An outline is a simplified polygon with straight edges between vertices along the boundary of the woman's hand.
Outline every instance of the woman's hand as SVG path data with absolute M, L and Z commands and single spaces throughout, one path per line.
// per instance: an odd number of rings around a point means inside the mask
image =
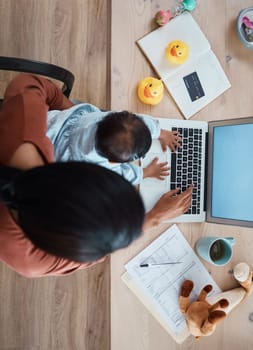
M 191 205 L 192 197 L 193 185 L 190 185 L 187 190 L 179 194 L 178 195 L 179 189 L 172 190 L 166 193 L 162 196 L 151 210 L 147 213 L 143 229 L 144 231 L 155 227 L 169 220 L 177 217 L 183 214 L 188 211 L 188 210 Z
M 143 169 L 143 178 L 151 177 L 156 178 L 160 180 L 164 180 L 167 175 L 168 177 L 170 167 L 168 166 L 168 162 L 164 162 L 158 163 L 158 157 L 155 157 L 147 167 Z

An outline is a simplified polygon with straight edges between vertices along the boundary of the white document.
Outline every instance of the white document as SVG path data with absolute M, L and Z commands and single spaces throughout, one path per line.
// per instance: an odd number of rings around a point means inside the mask
M 167 24 L 153 31 L 137 41 L 138 45 L 153 67 L 156 72 L 162 80 L 166 88 L 174 99 L 185 118 L 188 119 L 221 94 L 231 86 L 217 58 L 213 52 L 207 39 L 190 13 L 186 12 L 173 19 Z M 189 47 L 189 57 L 185 63 L 178 65 L 174 65 L 168 62 L 165 56 L 165 50 L 169 43 L 176 40 L 180 40 L 186 43 Z
M 180 231 L 177 225 L 173 225 L 159 237 L 140 253 L 125 265 L 127 272 L 122 277 L 123 280 L 151 312 L 154 316 L 168 331 L 178 342 L 182 341 L 189 335 L 186 330 L 186 324 L 185 319 L 179 308 L 178 301 L 181 286 L 184 280 L 189 279 L 194 282 L 194 288 L 191 294 L 191 299 L 196 299 L 203 287 L 207 284 L 211 284 L 213 288 L 211 295 L 218 293 L 220 289 L 210 275 Z M 160 263 L 162 262 L 181 262 L 180 264 L 144 267 L 140 267 L 140 264 L 147 263 Z M 181 338 L 179 334 L 184 334 Z

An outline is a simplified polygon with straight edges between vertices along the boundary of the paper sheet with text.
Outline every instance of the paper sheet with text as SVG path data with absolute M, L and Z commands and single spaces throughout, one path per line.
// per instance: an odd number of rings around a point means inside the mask
M 191 294 L 191 299 L 195 299 L 205 285 L 210 283 L 213 287 L 213 291 L 209 295 L 215 294 L 221 291 L 220 289 L 201 262 L 177 226 L 173 225 L 140 253 L 125 265 L 126 271 L 138 286 L 138 288 L 156 311 L 163 323 L 167 323 L 172 332 L 177 334 L 183 331 L 186 326 L 185 319 L 179 308 L 178 301 L 180 289 L 184 280 L 189 279 L 194 281 L 194 288 Z M 140 264 L 146 263 L 179 262 L 183 263 L 169 265 L 140 267 Z

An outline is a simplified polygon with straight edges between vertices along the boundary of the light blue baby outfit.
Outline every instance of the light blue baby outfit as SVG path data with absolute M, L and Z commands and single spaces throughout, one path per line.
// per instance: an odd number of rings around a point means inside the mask
M 143 172 L 141 167 L 133 163 L 111 163 L 105 158 L 99 155 L 95 149 L 95 135 L 97 127 L 97 123 L 110 113 L 110 111 L 104 112 L 95 106 L 87 103 L 81 103 L 63 111 L 48 111 L 48 128 L 47 135 L 53 143 L 55 158 L 56 161 L 69 161 L 71 160 L 91 162 L 107 168 L 116 172 L 135 185 L 139 183 L 143 177 Z M 160 127 L 158 121 L 146 115 L 137 115 L 143 119 L 150 131 L 152 139 L 157 139 L 160 134 Z

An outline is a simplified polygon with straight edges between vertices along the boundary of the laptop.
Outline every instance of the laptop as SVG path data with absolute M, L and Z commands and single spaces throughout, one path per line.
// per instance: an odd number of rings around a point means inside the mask
M 158 118 L 161 128 L 179 132 L 182 137 L 182 147 L 175 152 L 168 150 L 163 153 L 159 140 L 153 140 L 150 150 L 141 161 L 143 168 L 157 156 L 161 162 L 167 161 L 171 167 L 169 176 L 162 180 L 151 178 L 145 178 L 140 185 L 140 193 L 143 199 L 146 211 L 150 210 L 164 192 L 179 187 L 183 192 L 190 184 L 194 184 L 193 194 L 191 206 L 188 212 L 174 219 L 173 222 L 208 222 L 253 227 L 253 117 L 206 122 L 200 121 Z

